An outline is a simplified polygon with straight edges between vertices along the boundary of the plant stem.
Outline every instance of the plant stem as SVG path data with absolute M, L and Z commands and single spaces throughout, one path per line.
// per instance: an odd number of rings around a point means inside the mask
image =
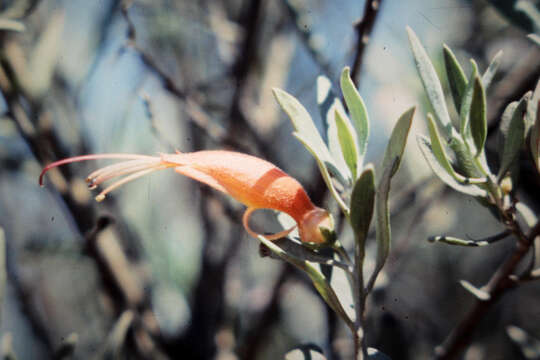
M 365 304 L 367 293 L 364 288 L 363 266 L 365 254 L 365 248 L 359 245 L 365 243 L 362 241 L 355 241 L 355 264 L 353 292 L 354 305 L 356 314 L 353 337 L 354 341 L 354 353 L 355 359 L 367 359 L 367 351 L 364 328 L 364 322 Z
M 501 266 L 496 271 L 492 276 L 485 288 L 485 290 L 490 296 L 489 300 L 483 301 L 477 299 L 472 309 L 467 315 L 448 337 L 443 344 L 436 348 L 435 354 L 435 358 L 439 360 L 446 360 L 455 358 L 470 344 L 474 330 L 481 319 L 495 302 L 508 290 L 516 286 L 516 282 L 509 278 L 530 248 L 536 236 L 540 235 L 540 222 L 538 222 L 526 236 L 514 218 L 509 218 L 507 212 L 505 214 L 508 221 L 506 224 L 509 230 L 517 237 L 516 246 L 513 252 Z

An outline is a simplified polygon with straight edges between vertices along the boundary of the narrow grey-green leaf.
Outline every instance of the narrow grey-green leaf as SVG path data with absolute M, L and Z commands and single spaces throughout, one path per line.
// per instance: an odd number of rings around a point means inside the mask
M 459 110 L 460 114 L 460 133 L 464 139 L 470 139 L 470 129 L 468 125 L 471 107 L 472 100 L 474 92 L 474 80 L 478 73 L 478 68 L 475 61 L 471 59 L 472 70 L 465 93 L 462 99 L 461 106 Z
M 5 18 L 0 18 L 0 30 L 7 30 L 19 32 L 22 32 L 26 30 L 24 23 L 20 22 L 21 21 Z
M 452 94 L 455 106 L 458 111 L 461 107 L 461 102 L 466 90 L 467 86 L 467 79 L 463 70 L 457 59 L 451 49 L 445 44 L 443 46 L 443 52 L 445 64 L 446 72 L 449 84 Z
M 355 240 L 359 243 L 355 246 L 359 246 L 363 249 L 370 225 L 374 210 L 375 194 L 375 173 L 372 165 L 368 164 L 354 185 L 351 197 L 350 210 L 350 222 L 355 234 Z
M 399 157 L 395 156 L 393 161 L 388 161 L 385 167 L 383 167 L 383 173 L 378 186 L 375 198 L 376 198 L 375 206 L 376 218 L 376 236 L 377 248 L 375 268 L 368 281 L 366 288 L 366 293 L 370 292 L 374 285 L 378 276 L 384 265 L 388 256 L 390 249 L 391 237 L 390 216 L 388 202 L 392 174 L 394 173 L 399 161 Z
M 526 136 L 530 129 L 535 123 L 539 107 L 538 104 L 540 101 L 540 79 L 536 85 L 535 89 L 528 103 L 526 119 Z
M 444 170 L 453 178 L 458 182 L 463 184 L 480 183 L 485 183 L 487 179 L 483 178 L 467 178 L 456 172 L 451 164 L 449 159 L 446 153 L 444 141 L 439 135 L 435 122 L 431 114 L 429 112 L 427 116 L 428 120 L 428 128 L 430 136 L 431 142 L 431 148 L 435 157 Z
M 536 115 L 536 120 L 532 128 L 530 136 L 530 143 L 531 153 L 536 166 L 538 172 L 540 173 L 540 109 L 540 99 L 537 104 Z
M 340 82 L 343 95 L 353 123 L 357 133 L 359 153 L 359 162 L 361 165 L 366 152 L 369 136 L 369 119 L 367 110 L 364 102 L 353 82 L 350 76 L 350 71 L 349 67 L 345 67 L 342 72 Z
M 445 183 L 449 186 L 458 191 L 462 193 L 477 197 L 483 197 L 487 196 L 487 192 L 476 185 L 465 185 L 458 182 L 451 176 L 447 172 L 440 164 L 433 152 L 430 141 L 425 136 L 418 134 L 417 137 L 417 142 L 421 151 L 427 162 L 430 167 L 437 176 Z
M 319 167 L 322 176 L 326 184 L 332 195 L 344 213 L 347 215 L 349 214 L 349 209 L 339 194 L 336 190 L 332 182 L 328 169 L 332 164 L 322 158 L 317 152 L 314 147 L 307 138 L 303 137 L 300 133 L 294 132 L 293 134 L 306 148 L 312 155 L 315 159 Z
M 274 88 L 273 93 L 276 99 L 282 108 L 287 114 L 291 120 L 296 131 L 304 140 L 310 144 L 311 151 L 314 156 L 316 155 L 317 159 L 324 163 L 329 167 L 331 172 L 342 182 L 346 183 L 346 176 L 344 176 L 334 162 L 325 143 L 322 139 L 311 117 L 307 111 L 299 101 L 295 97 L 280 89 Z
M 472 137 L 476 148 L 476 157 L 483 152 L 484 146 L 486 140 L 487 134 L 486 100 L 485 91 L 480 78 L 477 75 L 474 80 L 474 87 L 469 120 Z
M 367 350 L 368 356 L 368 360 L 392 360 L 390 357 L 378 350 L 374 348 L 370 347 Z
M 352 326 L 352 322 L 343 308 L 336 294 L 322 273 L 308 261 L 300 259 L 287 253 L 276 244 L 263 236 L 259 236 L 258 239 L 262 243 L 271 251 L 286 261 L 297 267 L 308 275 L 312 281 L 315 287 L 324 300 L 347 324 L 350 328 Z
M 501 179 L 504 177 L 510 166 L 515 160 L 524 142 L 525 128 L 525 114 L 527 107 L 528 97 L 523 97 L 515 108 L 510 119 L 507 130 L 504 137 L 504 142 L 501 155 L 501 164 L 497 178 Z M 507 116 L 506 110 L 503 115 Z
M 350 182 L 351 174 L 343 156 L 339 139 L 335 116 L 336 108 L 343 112 L 344 110 L 343 106 L 332 89 L 331 81 L 326 76 L 318 76 L 317 81 L 317 101 L 322 121 L 324 131 L 322 136 L 325 137 L 327 146 L 334 165 L 339 171 L 337 178 L 344 186 L 349 186 Z
M 357 168 L 359 155 L 358 150 L 357 141 L 355 132 L 346 115 L 342 115 L 338 109 L 335 109 L 334 116 L 336 123 L 339 143 L 340 143 L 342 155 L 347 165 L 350 170 L 352 175 L 352 179 L 356 179 L 357 173 Z
M 502 50 L 499 50 L 493 58 L 488 67 L 482 76 L 482 83 L 484 87 L 486 91 L 489 87 L 499 67 L 503 52 Z
M 407 27 L 408 35 L 416 66 L 429 100 L 432 106 L 438 120 L 443 129 L 446 138 L 452 138 L 456 136 L 456 132 L 451 122 L 446 103 L 445 98 L 439 78 L 433 66 L 433 65 L 419 39 L 411 28 Z
M 403 154 L 414 115 L 415 107 L 412 107 L 402 114 L 395 125 L 386 148 L 382 164 L 383 169 L 389 168 L 397 158 L 397 162 L 393 168 L 392 176 L 396 173 L 400 166 Z

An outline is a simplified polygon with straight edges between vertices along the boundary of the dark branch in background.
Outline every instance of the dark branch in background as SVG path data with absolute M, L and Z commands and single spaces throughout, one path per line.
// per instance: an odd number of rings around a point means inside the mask
M 357 34 L 357 42 L 356 51 L 351 71 L 351 78 L 358 87 L 358 78 L 361 68 L 364 56 L 363 56 L 369 41 L 369 38 L 375 23 L 382 1 L 383 0 L 366 0 L 362 19 L 355 26 Z
M 301 2 L 290 0 L 282 0 L 290 16 L 294 28 L 300 36 L 301 41 L 308 51 L 314 61 L 319 67 L 323 74 L 330 79 L 334 79 L 334 73 L 332 70 L 330 62 L 322 53 L 314 40 L 316 39 L 313 33 L 309 27 L 300 23 L 300 19 L 312 18 L 310 17 L 308 9 L 304 6 L 303 2 Z

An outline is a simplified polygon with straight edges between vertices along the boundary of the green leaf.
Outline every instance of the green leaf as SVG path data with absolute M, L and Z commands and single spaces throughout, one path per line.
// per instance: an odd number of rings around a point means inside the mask
M 353 323 L 344 310 L 336 294 L 322 273 L 315 268 L 309 261 L 303 260 L 289 254 L 282 249 L 276 244 L 263 236 L 259 236 L 258 238 L 260 242 L 264 244 L 268 249 L 281 258 L 295 266 L 306 273 L 312 281 L 315 287 L 326 303 L 346 322 L 349 327 L 353 327 Z
M 535 89 L 528 103 L 527 109 L 526 120 L 526 136 L 530 129 L 535 123 L 537 115 L 538 108 L 538 104 L 540 101 L 540 79 L 536 85 Z
M 339 138 L 335 115 L 336 108 L 344 112 L 343 106 L 332 90 L 330 79 L 320 75 L 317 79 L 317 101 L 324 128 L 324 132 L 330 155 L 335 166 L 339 171 L 339 175 L 338 179 L 345 187 L 350 185 L 351 174 L 343 156 Z
M 350 71 L 349 67 L 345 67 L 342 72 L 340 82 L 343 95 L 353 123 L 357 133 L 359 156 L 360 169 L 366 152 L 369 135 L 369 119 L 367 110 L 363 100 L 355 86 L 350 76 Z
M 501 164 L 498 175 L 499 180 L 503 178 L 510 167 L 517 157 L 525 139 L 525 113 L 527 109 L 528 97 L 523 97 L 517 105 L 510 104 L 503 114 L 503 118 L 508 118 L 508 113 L 513 109 L 507 128 L 502 131 L 504 141 L 501 153 Z M 504 119 L 506 123 L 508 120 Z
M 445 44 L 443 46 L 443 52 L 447 76 L 449 84 L 452 94 L 455 106 L 458 111 L 461 107 L 461 102 L 467 87 L 467 79 L 463 70 L 457 59 L 451 49 Z
M 433 65 L 420 41 L 412 29 L 408 27 L 407 28 L 408 35 L 416 66 L 426 92 L 437 118 L 444 131 L 445 138 L 454 138 L 457 134 L 451 122 L 441 84 Z
M 536 116 L 536 120 L 531 130 L 530 141 L 530 145 L 532 156 L 536 166 L 538 172 L 540 173 L 540 109 L 540 99 L 537 104 Z
M 499 50 L 493 58 L 488 67 L 482 76 L 482 82 L 484 89 L 488 89 L 498 69 L 503 52 L 502 50 Z
M 464 139 L 471 139 L 470 129 L 468 125 L 470 115 L 472 100 L 474 92 L 474 80 L 478 73 L 478 68 L 475 61 L 471 59 L 472 71 L 468 83 L 466 90 L 461 103 L 460 114 L 460 133 Z
M 359 158 L 357 142 L 356 137 L 354 130 L 347 117 L 341 114 L 339 110 L 335 109 L 334 117 L 336 122 L 339 142 L 341 147 L 341 151 L 344 159 L 347 165 L 351 172 L 353 179 L 356 179 L 357 172 L 358 158 Z
M 382 269 L 388 256 L 390 248 L 391 238 L 390 216 L 388 202 L 391 179 L 394 172 L 398 165 L 399 159 L 398 157 L 394 157 L 394 161 L 389 161 L 385 167 L 383 167 L 383 174 L 379 182 L 376 194 L 376 201 L 375 205 L 376 217 L 376 236 L 377 248 L 375 268 L 369 279 L 366 289 L 366 294 L 370 292 L 374 285 L 378 275 Z
M 465 185 L 458 182 L 451 176 L 447 172 L 441 165 L 434 154 L 431 145 L 430 141 L 424 136 L 419 134 L 417 137 L 417 142 L 422 153 L 426 160 L 428 164 L 436 175 L 445 183 L 449 186 L 458 191 L 462 193 L 477 197 L 487 197 L 487 192 L 476 185 Z
M 451 164 L 449 159 L 446 153 L 445 148 L 444 140 L 440 138 L 435 122 L 431 114 L 429 112 L 427 116 L 428 120 L 428 128 L 430 136 L 431 142 L 431 147 L 433 154 L 438 162 L 445 171 L 455 180 L 460 183 L 468 184 L 475 183 L 485 183 L 487 179 L 483 178 L 467 178 L 461 175 L 456 172 Z
M 323 141 L 311 117 L 307 111 L 295 97 L 280 89 L 274 88 L 273 93 L 276 99 L 282 108 L 287 114 L 291 120 L 295 129 L 299 136 L 310 146 L 309 150 L 316 159 L 319 164 L 324 163 L 328 173 L 328 168 L 341 181 L 346 182 L 346 178 L 341 172 L 334 162 L 325 143 Z
M 304 146 L 311 153 L 315 159 L 319 167 L 322 176 L 326 184 L 332 195 L 344 213 L 348 216 L 349 212 L 349 209 L 333 185 L 332 180 L 328 171 L 328 167 L 332 164 L 328 162 L 323 160 L 317 153 L 314 147 L 310 142 L 310 141 L 297 132 L 292 133 Z
M 474 80 L 474 87 L 469 119 L 471 133 L 476 147 L 476 156 L 479 156 L 483 151 L 487 135 L 486 99 L 485 90 L 480 79 L 477 75 Z
M 375 175 L 373 167 L 370 163 L 361 174 L 355 184 L 352 191 L 350 207 L 351 211 L 350 216 L 350 222 L 355 234 L 355 238 L 357 242 L 357 246 L 364 248 L 374 209 L 375 195 Z
M 383 169 L 389 168 L 397 158 L 391 177 L 397 172 L 401 163 L 402 157 L 405 147 L 415 111 L 415 107 L 412 107 L 403 113 L 398 120 L 393 130 L 386 148 L 382 164 Z

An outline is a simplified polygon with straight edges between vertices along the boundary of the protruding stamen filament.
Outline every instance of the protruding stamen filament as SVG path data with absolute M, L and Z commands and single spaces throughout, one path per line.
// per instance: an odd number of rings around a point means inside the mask
M 155 159 L 134 160 L 111 165 L 105 167 L 97 170 L 90 174 L 86 179 L 90 189 L 94 189 L 96 187 L 100 184 L 106 181 L 115 177 L 143 170 L 154 166 L 160 163 L 160 158 L 153 158 Z
M 95 197 L 95 200 L 99 202 L 105 198 L 105 195 L 117 188 L 127 183 L 150 173 L 170 167 L 169 165 L 158 164 L 153 167 L 143 170 L 136 172 L 117 181 L 112 184 Z

